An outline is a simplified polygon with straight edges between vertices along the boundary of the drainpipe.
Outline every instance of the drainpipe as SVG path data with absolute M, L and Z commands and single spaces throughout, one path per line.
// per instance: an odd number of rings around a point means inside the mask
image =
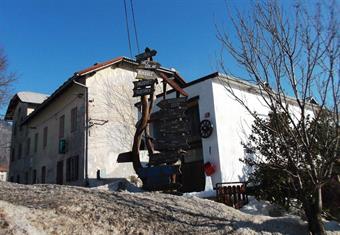
M 89 186 L 88 169 L 88 87 L 85 85 L 74 80 L 72 80 L 74 84 L 75 84 L 84 88 L 85 88 L 85 182 L 86 186 Z

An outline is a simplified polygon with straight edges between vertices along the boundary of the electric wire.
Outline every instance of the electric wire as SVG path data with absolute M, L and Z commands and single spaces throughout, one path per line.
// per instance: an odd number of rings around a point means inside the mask
M 140 51 L 138 39 L 137 29 L 136 24 L 134 10 L 133 4 L 133 0 L 130 0 L 131 9 L 132 11 L 133 23 L 135 36 L 136 44 L 138 52 L 139 54 L 140 52 Z
M 125 15 L 126 25 L 127 32 L 128 36 L 128 43 L 130 52 L 130 56 L 132 59 L 132 52 L 131 45 L 130 34 L 128 21 L 128 17 L 126 4 L 126 0 L 124 0 Z

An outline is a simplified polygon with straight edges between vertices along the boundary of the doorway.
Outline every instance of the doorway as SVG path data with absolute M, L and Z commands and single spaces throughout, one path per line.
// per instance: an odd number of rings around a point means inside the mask
M 56 179 L 56 183 L 62 185 L 63 183 L 63 161 L 61 160 L 62 161 L 58 161 L 57 164 L 57 172 Z
M 180 177 L 180 183 L 183 185 L 180 189 L 181 192 L 194 192 L 203 191 L 205 188 L 205 181 L 204 164 L 202 146 L 202 142 L 200 134 L 200 118 L 199 113 L 198 96 L 188 100 L 188 106 L 187 115 L 189 120 L 190 132 L 191 130 L 190 139 L 187 141 L 190 147 L 188 151 L 187 155 L 184 159 L 184 163 L 182 163 L 181 170 L 182 174 Z

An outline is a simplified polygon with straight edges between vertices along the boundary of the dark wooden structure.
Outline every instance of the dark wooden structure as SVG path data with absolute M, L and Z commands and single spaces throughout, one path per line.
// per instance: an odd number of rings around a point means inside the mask
M 225 205 L 231 206 L 237 209 L 241 208 L 241 207 L 249 202 L 246 190 L 246 182 L 231 182 L 229 183 L 217 183 L 215 188 L 216 192 L 216 201 L 222 203 L 227 204 Z
M 181 186 L 176 181 L 176 177 L 180 172 L 180 161 L 185 155 L 185 150 L 188 146 L 187 141 L 188 128 L 185 126 L 186 118 L 186 92 L 175 82 L 158 69 L 160 64 L 153 61 L 152 57 L 156 55 L 157 51 L 147 48 L 146 47 L 145 52 L 135 56 L 139 64 L 136 79 L 139 81 L 134 81 L 133 97 L 141 96 L 141 108 L 142 116 L 136 125 L 136 131 L 134 137 L 132 151 L 128 153 L 124 153 L 119 156 L 118 161 L 123 162 L 132 161 L 134 169 L 143 182 L 143 187 L 148 190 L 168 190 L 177 189 Z M 157 105 L 161 108 L 156 119 L 162 121 L 161 130 L 162 135 L 155 139 L 150 136 L 149 123 L 151 122 L 150 118 L 155 98 L 155 85 L 159 76 L 163 81 L 163 100 Z M 144 167 L 141 165 L 139 153 L 143 135 L 144 137 L 149 156 L 149 167 Z M 169 85 L 178 93 L 177 98 L 166 100 L 166 86 Z M 161 152 L 155 152 L 156 149 Z M 178 97 L 181 95 L 185 97 Z

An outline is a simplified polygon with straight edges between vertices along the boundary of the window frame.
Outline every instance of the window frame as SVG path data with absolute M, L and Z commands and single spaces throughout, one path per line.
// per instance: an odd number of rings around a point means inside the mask
M 27 138 L 26 143 L 26 153 L 25 151 L 26 156 L 29 156 L 30 154 L 30 149 L 31 151 L 30 147 L 31 143 L 31 138 Z
M 70 157 L 66 160 L 66 182 L 68 182 L 77 181 L 79 178 L 79 155 L 74 156 Z
M 41 171 L 41 183 L 44 184 L 46 183 L 46 166 L 42 166 Z
M 71 133 L 76 131 L 77 129 L 78 109 L 79 108 L 75 107 L 71 109 L 71 125 L 70 127 Z
M 45 149 L 47 145 L 48 139 L 48 126 L 45 126 L 43 130 L 43 148 Z
M 39 132 L 35 133 L 34 138 L 34 153 L 37 153 L 38 149 L 38 143 L 39 137 L 39 133 L 37 133 Z
M 59 117 L 59 139 L 64 138 L 65 134 L 65 115 L 63 115 Z
M 21 159 L 22 155 L 22 143 L 19 143 L 18 148 L 18 154 L 17 159 Z

